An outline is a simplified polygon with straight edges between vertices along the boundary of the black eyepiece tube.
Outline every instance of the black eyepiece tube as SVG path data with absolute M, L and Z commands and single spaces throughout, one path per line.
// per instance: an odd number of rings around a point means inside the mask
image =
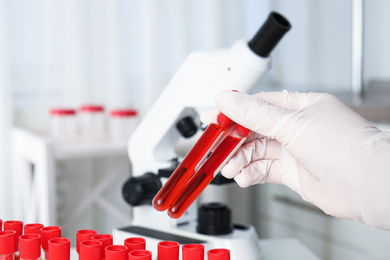
M 280 14 L 275 12 L 271 12 L 265 22 L 255 35 L 249 42 L 248 44 L 251 50 L 261 57 L 268 57 L 270 53 L 287 31 L 289 31 L 291 28 L 289 21 Z

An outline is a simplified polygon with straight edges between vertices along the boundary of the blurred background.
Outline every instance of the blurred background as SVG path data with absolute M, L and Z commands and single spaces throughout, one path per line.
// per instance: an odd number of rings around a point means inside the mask
M 335 94 L 357 111 L 386 131 L 389 127 L 390 115 L 390 1 L 384 0 L 199 0 L 34 0 L 0 0 L 0 216 L 3 220 L 16 218 L 13 201 L 13 172 L 11 131 L 16 127 L 44 134 L 48 132 L 50 107 L 78 107 L 83 104 L 102 104 L 107 110 L 118 107 L 131 107 L 137 109 L 140 120 L 191 51 L 228 48 L 238 39 L 251 38 L 272 10 L 280 12 L 291 22 L 292 28 L 272 54 L 272 70 L 254 91 L 269 90 L 311 91 L 328 92 Z M 243 190 L 235 186 L 231 187 L 233 194 L 229 199 L 235 220 L 254 224 L 262 238 L 296 237 L 322 259 L 390 259 L 388 245 L 389 233 L 349 221 L 336 219 L 325 215 L 285 188 L 266 184 Z M 92 185 L 112 165 L 118 165 L 120 160 L 127 160 L 124 153 L 120 158 L 92 159 L 78 158 L 57 163 L 72 172 L 88 185 Z M 113 228 L 127 223 L 127 218 L 106 216 L 97 206 L 91 206 L 67 232 L 73 236 L 76 229 L 95 228 L 108 233 Z M 83 193 L 77 193 L 66 178 L 58 176 L 58 220 L 64 222 Z M 120 193 L 122 183 L 132 171 L 129 164 L 104 194 L 127 215 L 130 207 L 124 203 Z

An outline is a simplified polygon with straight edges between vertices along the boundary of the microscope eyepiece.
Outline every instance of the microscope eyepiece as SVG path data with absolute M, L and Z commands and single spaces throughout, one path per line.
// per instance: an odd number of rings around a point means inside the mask
M 284 35 L 287 32 L 291 29 L 291 25 L 287 19 L 280 14 L 275 12 L 271 12 L 266 20 L 262 26 L 255 35 L 249 42 L 248 44 L 251 50 L 261 57 L 268 57 L 271 52 Z

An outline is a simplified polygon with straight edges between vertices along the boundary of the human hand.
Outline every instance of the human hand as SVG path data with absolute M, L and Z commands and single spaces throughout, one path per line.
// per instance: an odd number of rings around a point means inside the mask
M 390 136 L 379 130 L 332 95 L 321 93 L 308 93 L 272 92 L 251 95 L 229 91 L 216 95 L 217 109 L 209 111 L 201 115 L 201 120 L 208 125 L 218 111 L 254 132 L 221 171 L 225 177 L 234 179 L 242 187 L 265 182 L 284 184 L 300 194 L 302 198 L 316 205 L 328 214 L 338 217 L 352 219 L 381 228 L 390 229 L 390 190 L 387 186 L 390 180 Z

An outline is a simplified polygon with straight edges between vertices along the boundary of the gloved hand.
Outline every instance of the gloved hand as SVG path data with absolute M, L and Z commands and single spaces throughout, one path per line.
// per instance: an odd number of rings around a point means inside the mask
M 265 182 L 284 184 L 301 195 L 303 199 L 316 205 L 326 213 L 338 217 L 357 220 L 382 229 L 390 229 L 390 136 L 375 127 L 332 95 L 322 93 L 308 93 L 272 92 L 251 95 L 229 91 L 219 93 L 216 98 L 217 108 L 201 114 L 202 123 L 209 124 L 219 110 L 234 121 L 253 131 L 247 141 L 228 162 L 221 172 L 226 178 L 233 178 L 242 187 Z

